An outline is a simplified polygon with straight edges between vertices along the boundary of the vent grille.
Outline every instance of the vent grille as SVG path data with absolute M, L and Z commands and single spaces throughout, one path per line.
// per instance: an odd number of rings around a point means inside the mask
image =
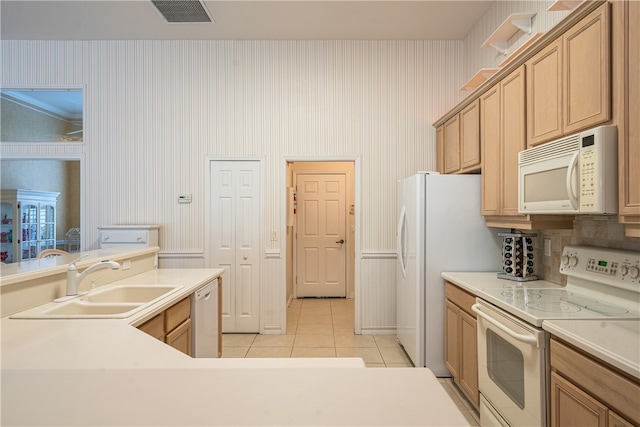
M 154 5 L 165 19 L 168 23 L 192 23 L 213 22 L 202 2 L 197 0 L 151 0 Z
M 539 146 L 529 149 L 520 152 L 518 156 L 520 165 L 531 163 L 539 160 L 552 158 L 574 152 L 579 151 L 580 147 L 580 142 L 579 133 L 571 136 L 561 139 L 543 144 Z

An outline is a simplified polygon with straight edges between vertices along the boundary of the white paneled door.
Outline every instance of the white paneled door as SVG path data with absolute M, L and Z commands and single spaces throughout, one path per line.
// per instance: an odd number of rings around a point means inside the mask
M 260 201 L 261 197 L 260 160 L 212 160 L 210 164 L 211 204 L 210 208 L 211 220 L 211 248 L 212 264 L 225 269 L 222 278 L 222 331 L 240 333 L 260 333 L 259 308 L 260 252 Z
M 298 173 L 296 177 L 297 196 L 296 241 L 296 293 L 298 297 L 346 297 L 346 292 L 346 199 L 345 192 L 346 178 L 345 174 L 306 174 Z

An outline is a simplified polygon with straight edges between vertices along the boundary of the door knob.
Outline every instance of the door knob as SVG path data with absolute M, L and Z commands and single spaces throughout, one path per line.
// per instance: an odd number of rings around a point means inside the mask
M 340 240 L 335 242 L 335 243 L 342 244 L 346 241 L 343 239 Z
M 244 260 L 247 260 L 248 258 L 247 254 L 246 256 L 245 254 L 243 257 Z

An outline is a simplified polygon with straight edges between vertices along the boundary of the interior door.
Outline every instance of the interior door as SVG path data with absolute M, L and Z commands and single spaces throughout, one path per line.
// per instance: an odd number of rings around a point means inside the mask
M 260 201 L 261 195 L 260 162 L 256 160 L 215 160 L 210 163 L 211 197 L 211 232 L 212 264 L 224 269 L 222 295 L 222 332 L 260 333 L 259 313 L 260 245 Z
M 298 297 L 346 297 L 346 292 L 346 175 L 341 173 L 331 174 L 306 174 L 300 173 L 296 175 L 297 199 L 296 240 L 296 293 Z

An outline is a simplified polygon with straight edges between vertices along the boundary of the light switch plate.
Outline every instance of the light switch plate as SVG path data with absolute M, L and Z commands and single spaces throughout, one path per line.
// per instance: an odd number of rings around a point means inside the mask
M 192 201 L 192 195 L 190 194 L 179 194 L 178 197 L 178 203 L 191 203 Z

